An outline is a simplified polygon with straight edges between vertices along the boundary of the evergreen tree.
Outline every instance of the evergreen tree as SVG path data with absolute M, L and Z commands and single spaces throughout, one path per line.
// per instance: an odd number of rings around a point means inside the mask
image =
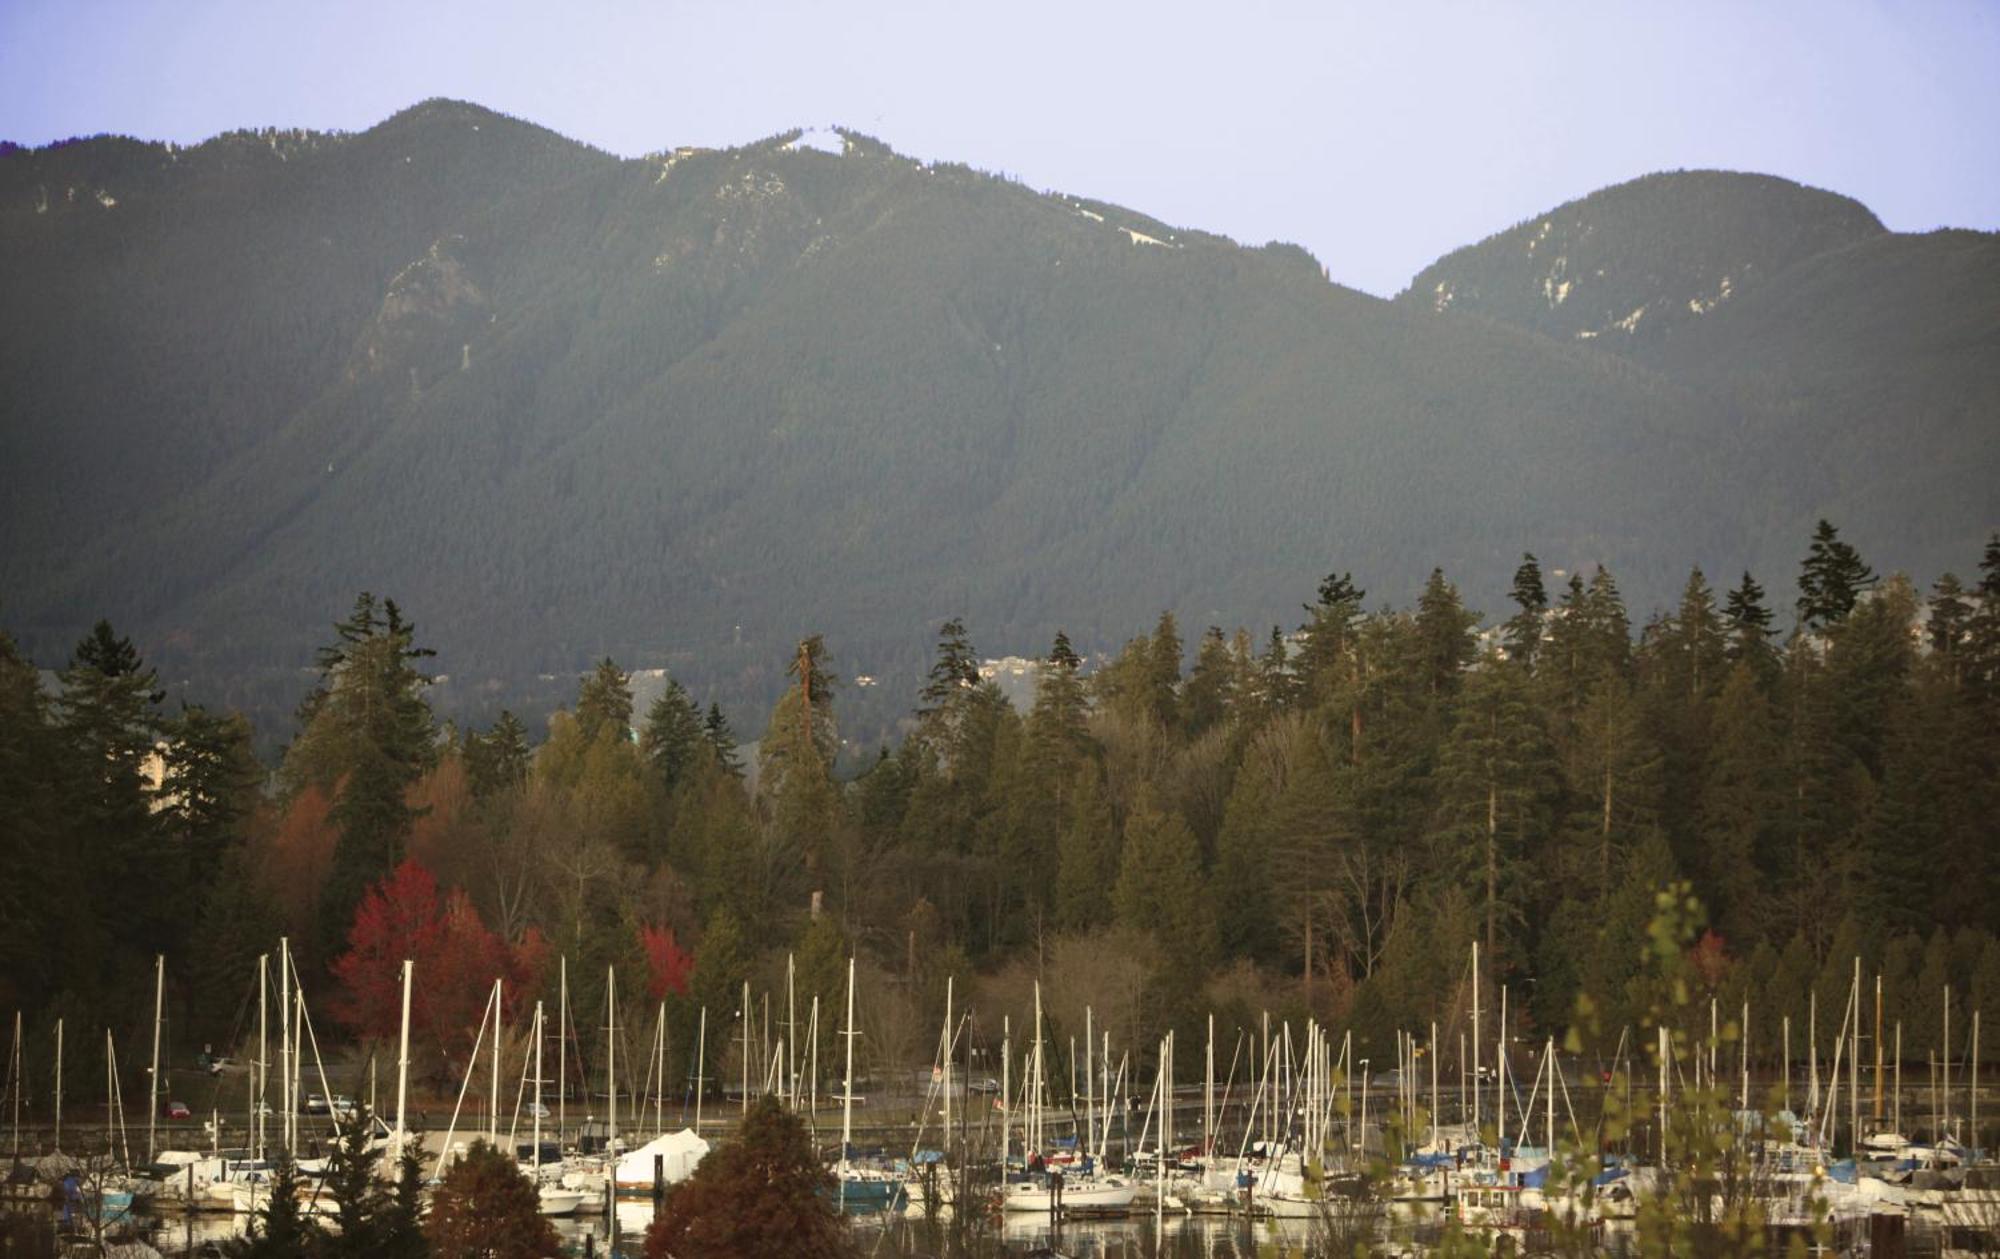
M 1224 723 L 1233 706 L 1234 670 L 1227 641 L 1220 626 L 1211 626 L 1202 636 L 1194 666 L 1186 685 L 1182 703 L 1183 733 L 1191 740 Z
M 551 1224 L 541 1214 L 537 1189 L 511 1157 L 480 1139 L 450 1166 L 433 1195 L 424 1231 L 435 1259 L 538 1259 L 558 1252 L 561 1244 Z
M 704 723 L 704 733 L 718 765 L 732 777 L 741 778 L 742 769 L 734 734 L 718 703 L 711 702 Z
M 336 642 L 319 651 L 320 683 L 300 708 L 302 735 L 289 751 L 280 774 L 289 794 L 310 783 L 335 796 L 331 817 L 340 834 L 317 914 L 322 957 L 336 954 L 364 888 L 399 863 L 417 810 L 409 803 L 408 790 L 436 761 L 435 729 L 424 692 L 430 680 L 416 669 L 416 662 L 434 653 L 414 645 L 415 630 L 392 599 L 378 602 L 364 591 L 348 620 L 335 625 Z
M 697 705 L 677 680 L 670 678 L 665 689 L 649 708 L 640 742 L 641 753 L 662 788 L 671 794 L 694 772 L 707 751 L 701 714 Z
M 261 1188 L 260 1202 L 244 1235 L 225 1242 L 223 1250 L 228 1259 L 298 1259 L 313 1252 L 322 1237 L 317 1225 L 303 1216 L 299 1206 L 298 1193 L 303 1181 L 290 1151 L 281 1149 L 272 1156 L 270 1173 Z
M 1422 655 L 1425 688 L 1433 697 L 1456 694 L 1462 672 L 1476 655 L 1476 641 L 1473 632 L 1479 621 L 1478 615 L 1464 608 L 1455 587 L 1446 580 L 1441 570 L 1434 568 L 1419 599 L 1415 625 Z
M 1294 666 L 1300 689 L 1316 703 L 1324 703 L 1340 688 L 1352 683 L 1352 640 L 1366 593 L 1355 585 L 1349 573 L 1330 574 L 1320 582 L 1316 603 L 1304 607 L 1309 619 L 1302 628 L 1303 643 Z
M 1524 553 L 1522 562 L 1515 572 L 1510 597 L 1520 610 L 1505 623 L 1504 635 L 1508 659 L 1531 671 L 1541 643 L 1547 616 L 1548 600 L 1539 563 L 1533 553 Z
M 1977 588 L 1977 607 L 1970 616 L 1967 627 L 1964 677 L 1984 699 L 2000 698 L 2000 532 L 1996 532 L 1986 543 L 1980 566 L 1980 578 Z
M 1811 629 L 1824 628 L 1844 620 L 1855 606 L 1862 591 L 1876 584 L 1875 574 L 1862 561 L 1853 547 L 1839 539 L 1837 529 L 1823 518 L 1817 524 L 1807 558 L 1801 565 L 1797 611 L 1800 627 Z
M 340 1120 L 321 1189 L 332 1202 L 337 1228 L 320 1239 L 316 1252 L 327 1259 L 372 1259 L 384 1250 L 390 1225 L 390 1200 L 374 1173 L 380 1155 L 371 1145 L 373 1117 L 356 1113 Z
M 466 741 L 465 757 L 471 788 L 476 799 L 487 799 L 509 789 L 517 788 L 526 782 L 531 761 L 525 727 L 511 711 L 503 709 L 491 730 L 483 735 L 473 732 Z
M 1622 867 L 1624 853 L 1643 838 L 1658 833 L 1662 753 L 1642 727 L 1641 714 L 1628 686 L 1613 674 L 1596 683 L 1581 715 L 1568 761 L 1571 798 L 1577 803 L 1568 829 L 1583 858 L 1580 871 L 1601 900 L 1614 889 L 1613 872 Z
M 1784 813 L 1783 786 L 1779 775 L 1780 749 L 1771 706 L 1750 662 L 1740 660 L 1731 670 L 1717 699 L 1712 729 L 1712 747 L 1700 793 L 1699 831 L 1704 883 L 1716 905 L 1715 920 L 1725 937 L 1740 949 L 1763 937 L 1760 922 L 1770 914 L 1765 890 L 1775 882 L 1779 871 L 1775 821 Z
M 1764 590 L 1746 569 L 1739 585 L 1727 596 L 1724 609 L 1725 626 L 1728 638 L 1724 656 L 1732 663 L 1749 662 L 1761 680 L 1769 682 L 1776 674 L 1776 655 L 1771 645 L 1773 615 L 1763 604 Z
M 429 1247 L 423 1232 L 424 1195 L 425 1183 L 420 1141 L 411 1136 L 397 1161 L 395 1182 L 392 1195 L 380 1214 L 380 1226 L 377 1231 L 378 1255 L 383 1259 L 428 1259 Z
M 1517 867 L 1546 832 L 1546 798 L 1552 766 L 1521 675 L 1489 655 L 1470 672 L 1456 718 L 1439 756 L 1440 810 L 1434 831 L 1445 863 L 1468 874 L 1483 921 L 1483 940 L 1496 965 L 1502 920 L 1516 921 L 1523 911 L 1514 884 Z
M 1257 668 L 1262 708 L 1267 716 L 1283 711 L 1296 702 L 1302 689 L 1298 673 L 1288 657 L 1288 649 L 1281 627 L 1272 625 L 1266 650 L 1259 658 Z
M 1180 728 L 1179 699 L 1183 645 L 1172 611 L 1162 611 L 1148 648 L 1144 676 L 1144 709 L 1162 731 L 1173 732 Z
M 977 657 L 961 619 L 954 617 L 947 620 L 940 629 L 935 658 L 917 710 L 920 720 L 934 719 L 954 711 L 964 693 L 980 682 Z
M 78 645 L 60 679 L 56 730 L 64 755 L 61 763 L 68 781 L 64 797 L 69 845 L 88 868 L 81 871 L 96 889 L 91 908 L 111 934 L 130 942 L 141 955 L 164 951 L 177 937 L 171 903 L 157 896 L 149 873 L 156 864 L 160 820 L 153 809 L 158 798 L 147 772 L 162 730 L 157 706 L 162 698 L 155 671 L 144 665 L 130 640 L 116 636 L 107 622 L 100 621 Z M 89 954 L 72 956 L 72 968 Z M 96 975 L 84 981 L 94 987 Z
M 630 687 L 630 676 L 607 657 L 598 663 L 580 686 L 575 715 L 579 730 L 586 744 L 595 741 L 606 730 L 615 739 L 628 739 L 633 715 L 633 699 Z
M 1190 969 L 1198 970 L 1215 956 L 1214 918 L 1205 898 L 1197 843 L 1182 818 L 1155 808 L 1149 798 L 1141 797 L 1126 822 L 1111 906 L 1118 922 L 1128 928 L 1155 933 L 1163 949 Z
M 1270 860 L 1275 847 L 1272 818 L 1277 790 L 1264 763 L 1246 762 L 1229 797 L 1217 845 L 1216 863 L 1211 878 L 1212 902 L 1216 907 L 1220 945 L 1224 955 L 1269 960 L 1277 953 L 1270 908 Z
M 1665 647 L 1672 689 L 1690 701 L 1706 696 L 1722 684 L 1727 651 L 1723 622 L 1701 568 L 1697 567 L 1692 570 L 1684 588 L 1680 605 L 1668 628 Z
M 1083 930 L 1103 921 L 1106 893 L 1118 878 L 1120 846 L 1111 805 L 1104 795 L 1096 766 L 1085 762 L 1075 769 L 1071 789 L 1070 820 L 1057 852 L 1055 914 L 1057 923 L 1066 929 Z
M 674 1189 L 646 1234 L 645 1252 L 648 1259 L 846 1259 L 859 1253 L 837 1211 L 835 1190 L 815 1151 L 805 1122 L 768 1096 L 752 1104 L 736 1138 L 705 1157 L 690 1178 Z

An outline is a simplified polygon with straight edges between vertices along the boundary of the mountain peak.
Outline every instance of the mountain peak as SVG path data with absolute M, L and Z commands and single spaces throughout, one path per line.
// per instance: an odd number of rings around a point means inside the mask
M 1530 327 L 1559 339 L 1592 341 L 1620 350 L 1655 344 L 1801 260 L 1883 234 L 1887 230 L 1869 209 L 1853 199 L 1767 175 L 1704 170 L 1656 173 L 1606 188 L 1555 208 L 1442 258 L 1417 276 L 1399 299 L 1437 312 L 1468 312 Z

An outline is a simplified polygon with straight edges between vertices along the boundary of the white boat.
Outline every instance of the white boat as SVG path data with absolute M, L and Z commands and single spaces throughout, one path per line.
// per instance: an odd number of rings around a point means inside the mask
M 656 1159 L 665 1184 L 672 1185 L 687 1179 L 710 1150 L 709 1142 L 695 1134 L 691 1128 L 656 1138 L 621 1157 L 616 1164 L 615 1179 L 617 1192 L 626 1195 L 651 1193 L 655 1183 Z
M 1063 1215 L 1122 1214 L 1130 1210 L 1140 1190 L 1136 1183 L 1116 1175 L 1075 1177 L 1059 1174 L 1010 1183 L 1004 1187 L 1001 1204 L 1004 1212 L 1019 1213 L 1059 1211 Z

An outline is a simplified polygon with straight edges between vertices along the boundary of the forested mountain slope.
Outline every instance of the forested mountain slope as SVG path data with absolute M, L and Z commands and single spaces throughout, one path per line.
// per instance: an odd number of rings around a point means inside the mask
M 1814 518 L 1878 485 L 1954 487 L 1922 508 L 1843 524 L 1885 567 L 1961 564 L 1990 522 L 1994 456 L 1977 409 L 1907 411 L 1919 438 L 1878 451 L 1881 417 L 1814 401 L 1815 369 L 1782 394 L 1667 357 L 1606 353 L 1602 344 L 1335 287 L 1302 250 L 1249 247 L 953 166 L 924 166 L 851 134 L 825 152 L 792 140 L 621 161 L 472 106 L 432 101 L 357 136 L 245 133 L 181 151 L 110 138 L 0 155 L 0 591 L 0 621 L 49 662 L 102 614 L 178 676 L 229 684 L 228 698 L 270 712 L 297 698 L 297 663 L 359 588 L 394 594 L 415 616 L 469 705 L 609 653 L 630 668 L 664 664 L 725 703 L 768 700 L 789 643 L 824 630 L 845 673 L 917 674 L 938 620 L 962 612 L 989 651 L 1037 651 L 1063 625 L 1085 650 L 1113 647 L 1169 607 L 1191 624 L 1288 624 L 1328 568 L 1350 569 L 1379 598 L 1407 600 L 1399 584 L 1440 564 L 1490 611 L 1523 548 L 1557 567 L 1608 563 L 1639 610 L 1664 604 L 1695 560 L 1720 573 L 1755 565 L 1780 590 Z M 1853 203 L 1761 183 L 1740 221 L 1794 215 L 1796 233 L 1751 233 L 1760 275 L 1881 237 L 1873 217 Z M 1990 370 L 1992 328 L 1972 319 L 1908 386 L 1958 395 Z M 1803 281 L 1746 288 L 1741 301 L 1823 300 Z M 1797 448 L 1810 425 L 1817 450 L 1869 449 L 1873 466 L 1850 469 Z M 1703 362 L 1743 350 L 1728 337 Z

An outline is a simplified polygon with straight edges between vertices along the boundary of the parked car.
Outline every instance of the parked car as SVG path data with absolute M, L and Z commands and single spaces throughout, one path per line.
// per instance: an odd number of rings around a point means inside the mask
M 971 1092 L 983 1094 L 998 1094 L 1001 1088 L 1000 1083 L 996 1078 L 988 1076 L 971 1081 L 968 1086 Z
M 169 1120 L 187 1120 L 191 1118 L 191 1110 L 185 1103 L 177 1100 L 169 1100 L 162 1105 L 161 1112 L 162 1117 Z
M 329 1110 L 329 1104 L 325 1097 L 316 1093 L 308 1094 L 302 1110 L 307 1114 L 326 1114 Z
M 526 1115 L 532 1119 L 548 1119 L 551 1115 L 551 1111 L 545 1104 L 538 1102 L 529 1102 L 526 1107 Z

